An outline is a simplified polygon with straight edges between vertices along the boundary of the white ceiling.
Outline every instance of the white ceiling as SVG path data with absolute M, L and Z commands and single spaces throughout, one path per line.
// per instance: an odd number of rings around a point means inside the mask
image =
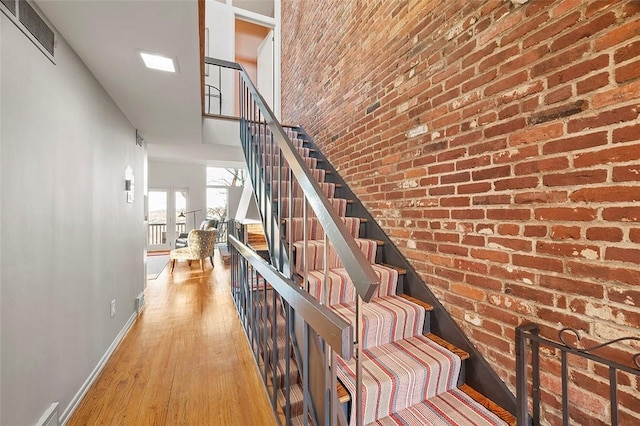
M 274 0 L 233 0 L 233 6 L 243 9 L 251 11 L 265 16 L 274 17 Z
M 37 4 L 54 26 L 80 57 L 148 143 L 170 145 L 202 144 L 202 125 L 200 85 L 198 10 L 197 1 L 175 0 L 118 1 L 114 0 L 82 1 L 54 0 L 38 0 Z M 147 69 L 143 64 L 139 55 L 139 50 L 156 53 L 177 59 L 179 71 L 174 74 Z

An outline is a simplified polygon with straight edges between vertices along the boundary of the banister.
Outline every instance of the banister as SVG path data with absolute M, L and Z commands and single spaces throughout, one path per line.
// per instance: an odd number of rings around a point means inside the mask
M 302 316 L 305 320 L 329 345 L 339 355 L 344 359 L 350 359 L 353 354 L 353 327 L 345 320 L 325 306 L 320 304 L 316 299 L 307 292 L 301 289 L 292 281 L 284 276 L 272 266 L 265 261 L 254 251 L 244 244 L 233 235 L 228 235 L 228 241 L 276 291 L 294 310 Z
M 370 301 L 379 283 L 379 279 L 368 261 L 347 229 L 331 206 L 328 200 L 321 190 L 319 185 L 311 175 L 301 156 L 295 148 L 282 127 L 244 69 L 241 64 L 219 59 L 205 57 L 205 64 L 213 65 L 233 69 L 238 71 L 252 96 L 273 136 L 298 183 L 336 252 L 353 283 L 357 294 L 366 302 Z

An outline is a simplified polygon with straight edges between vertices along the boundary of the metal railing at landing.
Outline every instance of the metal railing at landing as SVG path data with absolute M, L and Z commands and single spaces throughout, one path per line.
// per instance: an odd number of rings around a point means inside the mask
M 149 223 L 148 226 L 148 234 L 147 239 L 148 245 L 157 245 L 166 244 L 167 227 L 167 223 Z M 182 233 L 186 232 L 186 223 L 176 223 L 176 234 Z
M 600 344 L 585 348 L 580 348 L 569 342 L 574 340 L 578 343 L 581 338 L 578 332 L 571 328 L 564 328 L 558 333 L 559 343 L 539 336 L 539 326 L 535 324 L 525 324 L 516 328 L 516 368 L 517 416 L 518 426 L 532 425 L 537 426 L 541 421 L 541 383 L 540 360 L 541 346 L 546 351 L 560 351 L 561 405 L 562 425 L 566 426 L 570 425 L 570 367 L 568 359 L 569 354 L 608 368 L 610 411 L 610 425 L 619 426 L 618 372 L 625 372 L 640 377 L 640 353 L 635 354 L 632 358 L 634 366 L 621 364 L 597 355 L 593 352 L 623 341 L 640 341 L 640 337 L 624 337 Z M 531 394 L 529 394 L 529 374 L 528 349 L 530 349 Z M 532 414 L 528 414 L 529 403 L 532 408 Z
M 281 424 L 288 425 L 294 424 L 317 425 L 321 423 L 318 419 L 323 418 L 326 425 L 347 424 L 338 398 L 336 369 L 329 367 L 337 365 L 336 355 L 349 360 L 353 353 L 353 329 L 351 325 L 283 275 L 246 245 L 231 231 L 228 240 L 231 257 L 231 290 L 236 307 L 262 375 L 270 401 Z M 309 368 L 313 342 L 318 338 L 329 355 L 330 363 L 324 365 L 323 378 L 324 388 L 321 392 L 326 396 L 324 407 L 315 407 L 311 400 L 312 386 L 312 373 Z M 295 397 L 292 390 L 297 384 L 302 390 L 302 407 L 293 411 Z M 302 341 L 296 341 L 294 327 L 302 319 L 304 323 Z M 318 409 L 323 409 L 323 416 L 318 416 Z

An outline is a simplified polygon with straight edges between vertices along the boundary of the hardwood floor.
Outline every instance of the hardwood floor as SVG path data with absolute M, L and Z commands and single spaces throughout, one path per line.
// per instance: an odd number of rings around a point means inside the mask
M 195 265 L 190 269 L 185 262 L 180 262 L 171 277 L 169 265 L 156 280 L 149 280 L 145 294 L 147 306 L 118 348 L 71 418 L 68 425 L 277 425 L 276 421 L 244 332 L 237 316 L 229 290 L 228 270 L 216 255 L 214 271 L 208 262 L 204 274 Z

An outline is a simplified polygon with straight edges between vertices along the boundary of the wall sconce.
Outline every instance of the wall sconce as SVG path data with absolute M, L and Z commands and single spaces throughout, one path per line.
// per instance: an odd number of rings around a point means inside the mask
M 134 181 L 135 181 L 133 173 L 131 167 L 127 166 L 125 170 L 125 187 L 126 199 L 128 203 L 133 203 L 134 199 Z

